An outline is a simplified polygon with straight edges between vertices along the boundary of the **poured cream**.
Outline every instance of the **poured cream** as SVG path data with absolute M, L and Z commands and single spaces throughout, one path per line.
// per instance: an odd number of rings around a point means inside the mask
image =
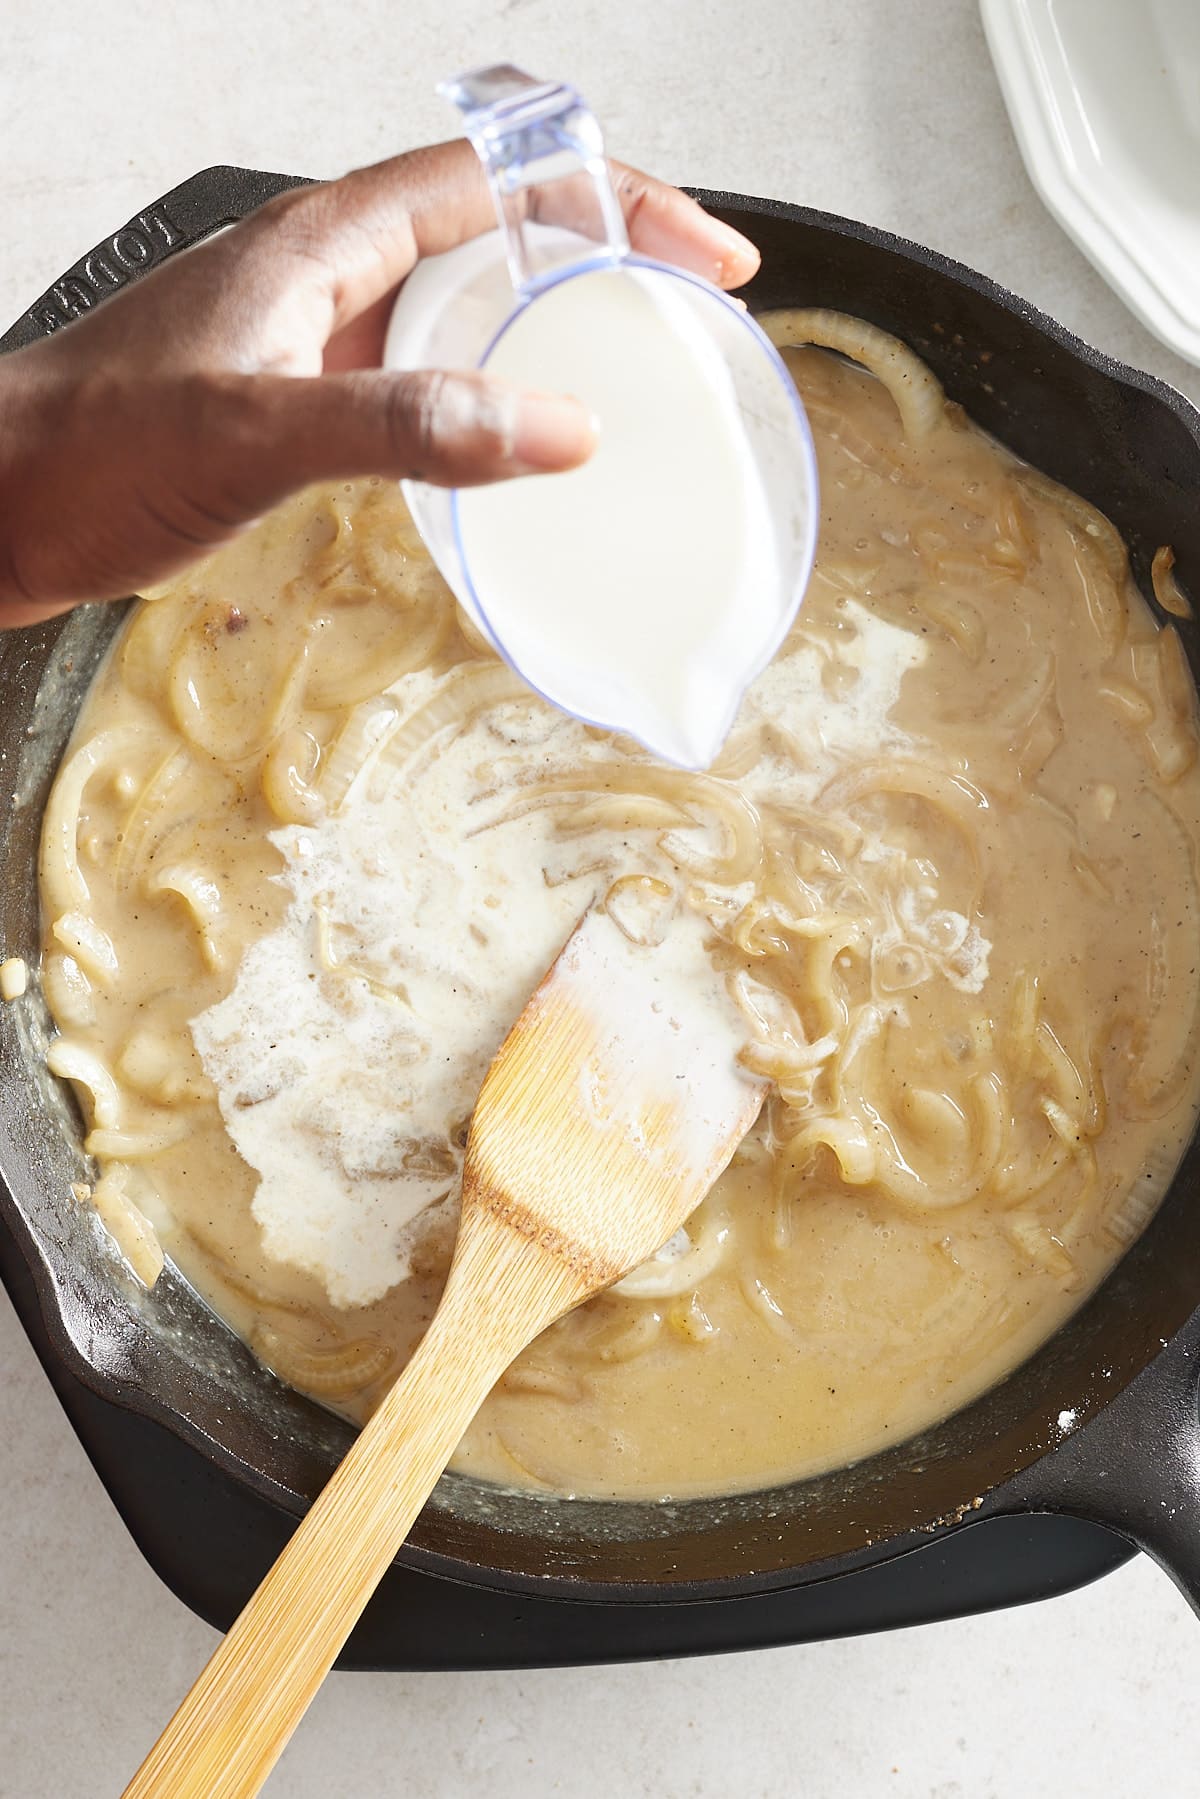
M 456 1130 L 468 1118 L 486 1069 L 518 1012 L 578 920 L 610 882 L 590 866 L 575 874 L 580 845 L 557 834 L 551 811 L 537 808 L 506 821 L 513 794 L 489 792 L 489 768 L 507 750 L 599 765 L 606 748 L 574 720 L 518 700 L 475 720 L 440 751 L 415 783 L 396 779 L 374 798 L 369 761 L 336 812 L 312 827 L 295 826 L 273 833 L 291 903 L 280 927 L 247 947 L 231 994 L 196 1020 L 192 1033 L 233 1144 L 260 1178 L 252 1209 L 268 1254 L 318 1277 L 335 1306 L 363 1305 L 380 1298 L 411 1273 L 412 1219 L 446 1195 L 460 1170 Z M 830 700 L 817 652 L 800 644 L 762 677 L 747 705 L 747 718 L 768 715 L 815 751 L 795 786 L 812 798 L 850 742 L 868 752 L 900 737 L 887 720 L 905 671 L 925 660 L 921 640 L 851 604 L 834 661 L 857 677 L 851 703 Z M 432 699 L 435 683 L 423 672 L 405 677 L 393 687 L 398 729 Z M 675 891 L 679 872 L 666 852 L 641 853 L 638 873 Z M 745 786 L 752 799 L 780 789 L 774 770 L 764 766 Z

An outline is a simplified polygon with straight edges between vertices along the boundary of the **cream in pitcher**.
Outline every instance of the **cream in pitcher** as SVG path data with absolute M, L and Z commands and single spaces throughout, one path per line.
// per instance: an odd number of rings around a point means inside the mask
M 573 91 L 498 67 L 445 84 L 488 171 L 502 225 L 498 233 L 423 264 L 406 283 L 393 316 L 384 360 L 392 367 L 475 364 L 519 384 L 571 393 L 588 405 L 599 423 L 600 445 L 587 464 L 569 473 L 450 493 L 410 482 L 405 492 L 426 542 L 464 608 L 498 651 L 543 695 L 585 721 L 626 733 L 666 760 L 685 767 L 707 767 L 721 746 L 745 689 L 774 653 L 796 613 L 811 569 L 817 518 L 815 464 L 804 410 L 771 343 L 738 304 L 700 278 L 631 253 L 595 122 Z M 527 222 L 525 195 L 553 183 L 560 190 L 554 211 L 579 223 L 588 235 Z

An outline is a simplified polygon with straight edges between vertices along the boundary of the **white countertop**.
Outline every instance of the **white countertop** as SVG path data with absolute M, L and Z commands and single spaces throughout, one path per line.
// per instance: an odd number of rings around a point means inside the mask
M 449 132 L 433 81 L 463 65 L 504 58 L 576 80 L 606 124 L 612 150 L 678 181 L 799 200 L 891 228 L 993 274 L 1090 340 L 1200 398 L 1200 371 L 1171 358 L 1134 320 L 1042 210 L 1017 157 L 972 0 L 573 0 L 175 0 L 60 0 L 51 8 L 5 6 L 0 84 L 0 195 L 4 204 L 0 316 L 7 323 L 83 251 L 185 175 L 216 161 L 324 175 Z M 1142 1559 L 1070 1598 L 963 1622 L 829 1644 L 642 1667 L 487 1675 L 336 1675 L 327 1684 L 267 1789 L 282 1799 L 546 1795 L 761 1799 L 1049 1799 L 1077 1793 L 1138 1799 L 1196 1791 L 1193 1663 L 1200 1652 L 1200 1626 L 1165 1577 Z M 115 1516 L 2 1296 L 0 1300 L 0 1799 L 97 1799 L 117 1794 L 216 1640 L 152 1576 Z

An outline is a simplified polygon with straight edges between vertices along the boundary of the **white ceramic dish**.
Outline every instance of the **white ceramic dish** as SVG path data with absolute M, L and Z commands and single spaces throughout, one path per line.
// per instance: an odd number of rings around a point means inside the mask
M 1200 0 L 980 0 L 984 26 L 1010 118 L 1031 179 L 1049 210 L 1144 324 L 1175 352 L 1200 365 Z

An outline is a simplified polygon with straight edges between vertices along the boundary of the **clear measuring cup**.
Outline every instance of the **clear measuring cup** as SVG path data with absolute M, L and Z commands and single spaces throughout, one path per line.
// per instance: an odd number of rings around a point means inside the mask
M 815 460 L 805 413 L 779 355 L 747 312 L 718 288 L 692 274 L 631 251 L 596 121 L 575 91 L 503 66 L 462 75 L 439 88 L 455 103 L 488 175 L 500 222 L 499 230 L 419 265 L 400 291 L 383 354 L 388 368 L 479 367 L 534 387 L 576 393 L 598 416 L 601 443 L 590 463 L 566 474 L 530 476 L 489 488 L 449 490 L 407 481 L 405 497 L 433 558 L 475 626 L 536 690 L 583 721 L 632 736 L 669 762 L 706 767 L 720 748 L 744 691 L 786 636 L 812 569 L 818 512 Z

